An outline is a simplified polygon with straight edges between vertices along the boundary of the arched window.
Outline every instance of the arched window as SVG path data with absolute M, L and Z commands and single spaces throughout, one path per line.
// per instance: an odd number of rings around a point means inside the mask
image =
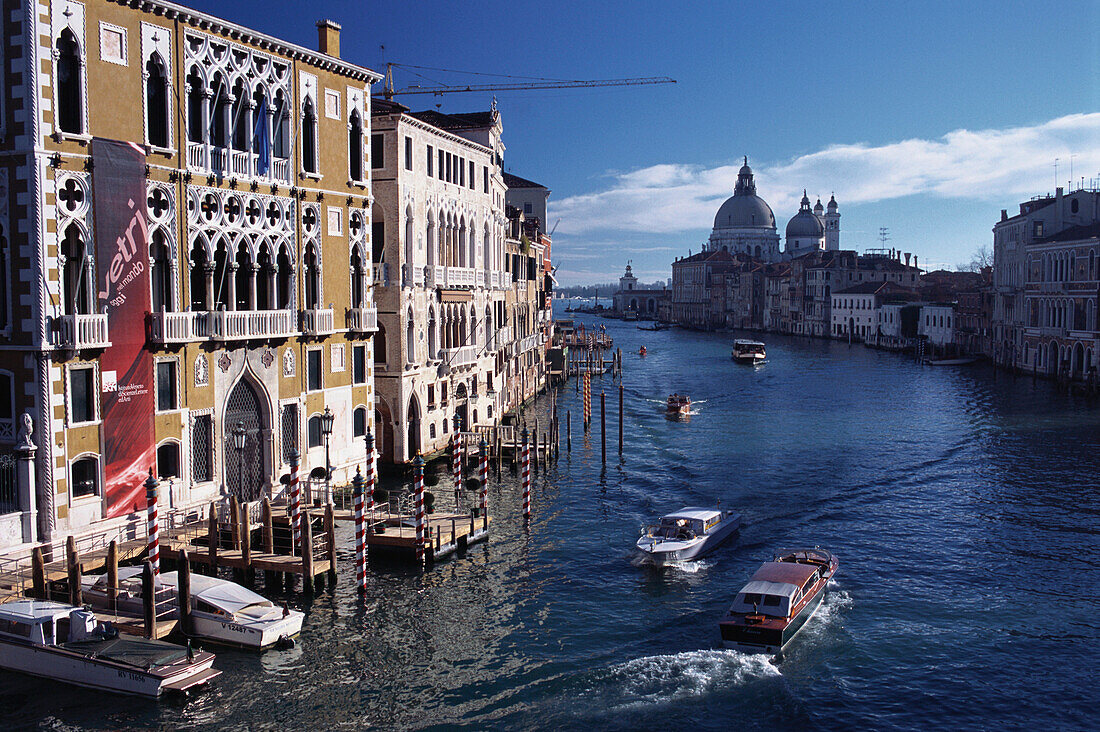
M 365 407 L 357 407 L 353 413 L 353 437 L 365 437 L 367 428 L 367 411 Z
M 438 344 L 437 323 L 434 308 L 429 309 L 428 324 L 428 359 L 434 359 L 438 358 L 438 354 L 439 348 Z
M 196 241 L 191 251 L 190 264 L 190 309 L 196 312 L 210 310 L 210 304 L 207 300 L 206 275 L 207 263 L 207 254 L 200 241 Z
M 223 76 L 215 75 L 213 86 L 213 112 L 210 124 L 211 128 L 210 141 L 217 148 L 227 148 L 229 144 L 229 90 Z
M 281 90 L 275 95 L 272 129 L 273 154 L 275 158 L 284 159 L 289 158 L 289 117 L 288 104 Z
M 275 294 L 273 288 L 275 269 L 267 242 L 261 245 L 257 260 L 257 269 L 258 279 L 256 283 L 256 310 L 273 310 Z
M 163 233 L 159 229 L 154 232 L 150 246 L 152 299 L 151 305 L 154 312 L 165 312 L 172 311 L 172 282 L 169 249 Z
M 307 246 L 304 261 L 305 289 L 305 308 L 311 310 L 320 309 L 321 296 L 320 291 L 320 268 L 314 243 L 310 242 Z
M 62 254 L 64 258 L 64 312 L 68 315 L 93 313 L 92 300 L 91 271 L 85 243 L 78 227 L 74 223 L 67 227 L 62 245 Z
M 366 286 L 366 273 L 363 265 L 359 247 L 355 245 L 352 249 L 350 260 L 351 290 L 351 306 L 354 308 L 362 308 Z
M 79 134 L 83 132 L 82 117 L 82 64 L 76 37 L 70 29 L 66 28 L 61 33 L 57 41 L 56 48 L 58 54 L 57 61 L 57 124 L 62 132 Z
M 99 463 L 97 458 L 93 456 L 86 456 L 73 462 L 70 469 L 71 493 L 73 499 L 90 496 L 100 495 Z
M 406 324 L 406 363 L 413 363 L 415 359 L 415 329 L 412 309 L 410 308 L 407 313 Z
M 160 479 L 177 478 L 181 478 L 180 465 L 180 448 L 179 443 L 173 442 L 166 442 L 157 448 L 156 458 L 157 474 Z
M 232 94 L 233 98 L 230 124 L 232 131 L 232 147 L 238 151 L 247 151 L 249 147 L 250 130 L 248 109 L 248 94 L 243 82 L 239 79 L 233 87 Z
M 352 112 L 349 124 L 349 174 L 352 181 L 360 181 L 363 177 L 363 168 L 362 164 L 363 154 L 363 131 L 358 109 Z
M 276 287 L 277 295 L 277 308 L 282 309 L 292 309 L 294 305 L 294 295 L 292 285 L 292 270 L 291 259 L 284 244 L 280 249 L 277 259 Z
M 206 141 L 206 130 L 203 120 L 203 105 L 204 83 L 196 68 L 192 67 L 186 79 L 187 87 L 187 101 L 188 139 L 192 142 L 201 143 Z
M 159 55 L 152 55 L 146 65 L 147 78 L 146 83 L 146 118 L 148 140 L 151 145 L 158 147 L 165 148 L 169 146 L 168 121 L 168 100 L 167 79 Z
M 436 265 L 437 261 L 435 241 L 434 220 L 433 214 L 429 211 L 427 224 L 425 242 L 427 250 L 426 253 L 427 265 Z
M 270 111 L 267 99 L 262 87 L 257 86 L 253 95 L 252 122 L 249 129 L 251 137 L 251 151 L 257 155 L 257 163 L 265 157 L 266 153 L 270 151 L 270 130 L 268 130 L 268 115 Z M 257 173 L 264 174 L 267 172 L 257 169 Z
M 310 448 L 322 446 L 322 440 L 321 419 L 320 415 L 312 415 L 307 422 L 307 446 Z
M 254 280 L 254 271 L 251 255 L 246 246 L 242 243 L 239 247 L 235 259 L 236 266 L 235 279 L 235 309 L 240 311 L 251 310 L 255 308 L 254 290 L 253 286 Z
M 385 364 L 387 360 L 387 348 L 385 326 L 379 321 L 378 328 L 373 337 L 374 345 L 374 360 L 376 364 Z
M 404 260 L 406 264 L 413 265 L 414 255 L 414 245 L 413 214 L 411 206 L 406 208 L 405 229 L 405 258 Z
M 9 242 L 4 231 L 0 227 L 0 331 L 9 327 L 9 297 L 10 291 L 9 287 L 10 267 L 11 258 L 9 248 Z
M 312 100 L 308 97 L 303 105 L 302 126 L 302 163 L 304 171 L 310 173 L 317 173 L 317 119 Z
M 219 308 L 228 310 L 230 306 L 229 295 L 229 251 L 224 239 L 218 241 L 214 256 L 214 302 Z

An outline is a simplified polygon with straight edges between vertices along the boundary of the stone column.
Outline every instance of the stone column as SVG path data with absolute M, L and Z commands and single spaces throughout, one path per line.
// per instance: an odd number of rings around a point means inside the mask
M 210 313 L 216 310 L 214 290 L 214 278 L 215 266 L 211 263 L 204 263 L 202 266 L 204 276 L 205 288 L 205 297 L 207 304 L 207 308 Z
M 226 267 L 227 272 L 228 300 L 226 310 L 232 311 L 236 310 L 237 295 L 236 290 L 236 275 L 239 265 L 235 262 L 227 262 Z
M 34 464 L 37 449 L 31 437 L 33 429 L 33 419 L 29 413 L 24 413 L 20 440 L 14 449 L 16 456 L 16 480 L 19 502 L 22 512 L 22 542 L 27 543 L 34 542 L 36 537 L 37 513 L 37 498 L 36 475 Z
M 254 265 L 247 267 L 247 273 L 249 281 L 249 288 L 247 301 L 249 310 L 254 312 L 257 308 L 257 278 L 258 268 Z

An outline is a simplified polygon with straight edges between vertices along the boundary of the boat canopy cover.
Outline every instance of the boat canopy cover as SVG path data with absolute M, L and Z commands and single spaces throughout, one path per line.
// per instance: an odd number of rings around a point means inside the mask
M 127 636 L 120 636 L 115 638 L 65 643 L 60 647 L 80 653 L 121 663 L 148 670 L 156 666 L 163 666 L 177 662 L 186 658 L 187 652 L 185 647 L 170 643 Z
M 750 580 L 777 583 L 786 583 L 798 588 L 802 587 L 819 569 L 815 566 L 790 562 L 766 562 L 757 571 Z
M 740 346 L 758 346 L 762 348 L 766 345 L 764 343 L 745 339 L 735 339 L 735 345 Z
M 58 616 L 67 616 L 74 608 L 69 605 L 47 600 L 23 599 L 0 604 L 0 619 L 5 619 L 28 623 L 48 620 Z
M 191 589 L 192 595 L 230 614 L 236 614 L 248 606 L 259 605 L 273 608 L 273 603 L 266 598 L 233 582 L 203 575 L 191 574 Z M 158 581 L 160 585 L 174 588 L 178 587 L 178 577 L 176 572 L 160 574 Z
M 796 602 L 796 596 L 799 591 L 799 587 L 788 583 L 754 580 L 746 584 L 736 598 L 731 608 L 731 612 L 742 613 L 758 612 L 766 615 L 784 617 L 789 615 L 791 609 Z
M 721 512 L 717 510 L 697 507 L 686 507 L 675 512 L 662 517 L 662 522 L 668 522 L 673 523 L 679 519 L 683 519 L 707 522 L 712 520 L 721 516 Z

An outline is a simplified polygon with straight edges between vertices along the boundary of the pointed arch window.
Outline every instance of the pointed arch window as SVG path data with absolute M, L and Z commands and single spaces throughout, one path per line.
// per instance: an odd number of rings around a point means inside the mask
M 304 103 L 302 121 L 302 160 L 303 170 L 308 173 L 316 174 L 318 170 L 317 165 L 317 118 L 312 99 L 307 98 Z
M 273 154 L 275 158 L 284 159 L 289 158 L 289 116 L 285 97 L 281 90 L 276 94 L 274 103 L 272 129 L 272 136 Z
M 173 312 L 172 301 L 171 261 L 168 244 L 162 231 L 158 230 L 153 233 L 153 240 L 150 246 L 152 301 L 153 312 Z
M 165 148 L 169 146 L 168 84 L 166 75 L 162 64 L 158 55 L 152 55 L 146 65 L 146 124 L 147 136 L 149 144 L 156 147 Z
M 362 125 L 358 110 L 352 112 L 349 124 L 349 173 L 352 181 L 361 181 L 363 177 L 363 134 Z
M 359 247 L 353 247 L 350 259 L 351 289 L 351 303 L 352 307 L 357 309 L 363 307 L 364 295 L 366 288 L 366 274 Z
M 205 311 L 210 309 L 210 303 L 207 292 L 207 272 L 209 268 L 206 252 L 201 243 L 196 241 L 191 252 L 190 287 L 190 307 L 193 312 Z
M 249 129 L 247 108 L 248 104 L 248 96 L 247 91 L 242 81 L 238 80 L 233 88 L 232 97 L 232 117 L 230 122 L 232 131 L 232 147 L 238 151 L 247 151 L 249 147 L 250 129 Z
M 75 35 L 67 28 L 61 32 L 56 45 L 57 55 L 57 124 L 61 131 L 74 134 L 83 134 L 82 85 L 82 75 L 83 71 L 79 48 Z
M 291 260 L 285 245 L 280 248 L 276 262 L 277 266 L 276 280 L 277 304 L 278 309 L 292 309 L 294 300 L 292 281 L 292 271 Z
M 320 268 L 315 246 L 312 242 L 307 245 L 304 261 L 305 287 L 305 308 L 309 310 L 320 309 L 321 296 L 320 291 Z
M 77 224 L 71 224 L 66 230 L 62 246 L 64 281 L 64 309 L 66 315 L 89 314 L 93 313 L 92 300 L 92 274 L 86 244 Z
M 223 149 L 229 147 L 229 116 L 230 112 L 229 91 L 223 77 L 219 76 L 215 77 L 213 88 L 214 107 L 211 122 L 210 141 L 216 147 Z
M 202 143 L 206 141 L 206 128 L 204 122 L 204 95 L 205 87 L 196 67 L 192 67 L 186 79 L 187 87 L 187 108 L 188 140 L 195 143 Z

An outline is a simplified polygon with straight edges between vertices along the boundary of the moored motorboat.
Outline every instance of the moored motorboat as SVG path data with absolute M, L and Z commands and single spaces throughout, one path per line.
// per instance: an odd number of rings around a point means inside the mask
M 188 635 L 224 644 L 261 650 L 277 645 L 289 643 L 300 632 L 304 617 L 304 613 L 276 605 L 266 598 L 238 584 L 220 578 L 194 574 L 190 578 L 191 604 L 191 628 L 182 630 Z M 141 567 L 119 569 L 119 586 L 114 599 L 109 598 L 106 575 L 87 576 L 82 579 L 82 596 L 89 605 L 140 618 L 143 611 L 141 588 Z M 158 599 L 163 597 L 170 610 L 164 617 L 178 618 L 178 576 L 175 571 L 157 575 L 155 582 Z
M 765 344 L 759 342 L 746 339 L 737 339 L 734 343 L 731 354 L 735 362 L 755 365 L 765 360 L 766 356 Z
M 689 416 L 691 411 L 691 399 L 687 395 L 673 394 L 668 397 L 666 404 L 666 413 L 670 416 L 680 417 L 681 416 Z
M 183 691 L 208 682 L 221 673 L 211 667 L 215 658 L 214 654 L 160 641 L 124 635 L 98 621 L 90 609 L 73 607 L 52 601 L 23 599 L 0 604 L 0 667 L 81 686 L 126 694 L 156 697 L 167 691 Z
M 726 615 L 719 623 L 723 645 L 746 652 L 779 653 L 815 614 L 826 594 L 828 583 L 838 568 L 838 559 L 829 551 L 818 548 L 785 551 L 777 553 L 773 561 L 764 563 L 738 594 Z
M 658 523 L 645 528 L 642 535 L 636 543 L 636 547 L 643 557 L 652 564 L 663 565 L 673 562 L 688 561 L 701 558 L 715 549 L 722 543 L 738 532 L 741 522 L 740 514 L 730 511 L 692 507 L 686 507 L 662 517 Z

